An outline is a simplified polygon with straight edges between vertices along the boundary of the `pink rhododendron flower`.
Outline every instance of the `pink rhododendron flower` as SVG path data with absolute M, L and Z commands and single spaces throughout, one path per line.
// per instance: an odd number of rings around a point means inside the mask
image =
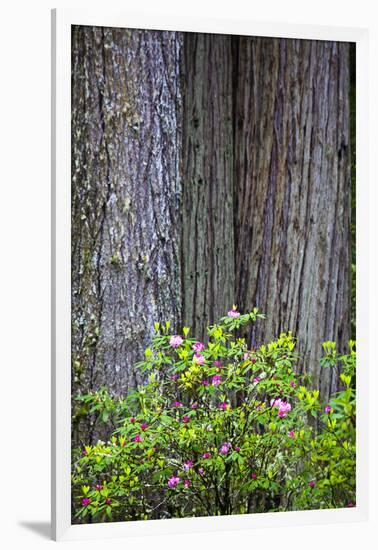
M 172 406 L 177 408 L 182 406 L 182 403 L 180 401 L 176 401 L 172 404 L 174 405 Z
M 258 377 L 256 377 L 253 379 L 253 383 L 256 384 L 260 382 L 261 380 L 261 378 L 257 376 Z
M 204 356 L 199 353 L 195 353 L 193 357 L 193 362 L 197 364 L 198 365 L 204 365 L 206 360 Z
M 295 432 L 294 430 L 290 430 L 287 435 L 289 436 L 287 437 L 294 438 L 295 436 Z
M 240 312 L 237 311 L 237 308 L 234 304 L 232 308 L 230 311 L 229 310 L 227 315 L 232 318 L 236 318 L 240 316 Z
M 328 414 L 332 411 L 332 410 L 331 406 L 327 405 L 326 407 L 325 405 L 324 412 Z
M 243 358 L 244 360 L 248 360 L 249 356 L 249 353 L 245 352 L 247 353 L 244 353 Z
M 205 471 L 203 468 L 199 468 L 198 473 L 199 475 L 203 476 Z
M 99 484 L 98 483 L 95 487 L 97 491 L 101 491 L 103 489 L 103 485 Z
M 355 503 L 351 501 L 349 503 L 348 501 L 347 507 L 352 508 L 350 507 L 355 507 Z
M 181 480 L 180 478 L 176 476 L 172 476 L 168 481 L 167 483 L 169 487 L 169 488 L 173 488 L 179 484 Z
M 271 407 L 277 407 L 278 409 L 278 416 L 282 418 L 283 417 L 285 417 L 287 413 L 291 411 L 291 405 L 287 402 L 284 401 L 279 398 L 275 399 L 272 399 L 270 402 Z
M 219 453 L 224 455 L 228 453 L 231 448 L 231 444 L 228 442 L 224 442 L 226 443 L 223 443 L 220 449 Z
M 176 381 L 178 379 L 178 375 L 176 374 L 172 375 L 170 378 L 172 381 Z
M 186 479 L 185 478 L 184 483 L 185 487 L 188 488 L 191 484 L 190 480 Z
M 130 423 L 135 423 L 136 421 L 137 420 L 133 417 L 131 418 L 130 419 Z
M 193 409 L 197 409 L 199 407 L 198 402 L 197 404 L 196 402 L 192 404 L 191 407 Z
M 219 404 L 218 408 L 222 410 L 226 410 L 229 406 L 230 405 L 226 402 L 223 402 Z
M 219 368 L 220 367 L 222 366 L 222 362 L 219 360 L 215 360 L 214 362 L 214 366 Z
M 191 348 L 197 352 L 199 352 L 205 349 L 205 345 L 201 342 L 195 342 Z
M 221 377 L 220 375 L 216 375 L 212 377 L 212 384 L 213 386 L 217 386 L 217 385 L 221 384 Z
M 309 487 L 312 488 L 314 488 L 316 484 L 315 483 L 314 481 L 310 481 L 309 483 Z
M 209 385 L 209 381 L 208 380 L 204 380 L 200 383 L 202 383 L 202 385 L 207 386 Z
M 282 407 L 280 408 L 278 412 L 278 416 L 281 418 L 285 417 L 287 414 L 287 413 L 291 411 L 291 405 L 287 403 Z
M 239 446 L 235 446 L 234 450 L 237 452 L 241 452 L 239 451 L 241 450 Z
M 209 459 L 211 457 L 211 453 L 207 452 L 203 453 L 202 457 L 205 459 Z
M 184 467 L 185 471 L 189 471 L 193 466 L 193 464 L 194 464 L 192 460 L 188 460 L 184 463 Z
M 88 506 L 91 501 L 91 498 L 86 497 L 81 500 L 83 506 Z
M 183 416 L 182 421 L 184 423 L 188 423 L 190 420 L 189 416 Z
M 149 424 L 143 423 L 140 425 L 141 430 L 144 431 L 147 429 L 148 425 Z
M 105 502 L 107 505 L 111 505 L 112 501 L 110 498 L 107 498 Z
M 257 478 L 257 474 L 254 472 L 252 473 L 251 474 L 251 478 L 255 480 Z
M 87 456 L 88 454 L 88 452 L 85 448 L 82 453 L 84 455 L 82 456 Z
M 134 442 L 141 442 L 142 440 L 141 436 L 139 435 L 141 434 L 137 434 L 133 439 Z
M 292 388 L 295 388 L 296 386 L 296 382 L 294 381 L 290 381 L 290 384 Z
M 252 363 L 256 363 L 257 362 L 257 358 L 256 357 L 252 357 L 251 360 Z
M 183 342 L 183 341 L 182 337 L 178 335 L 175 335 L 171 337 L 169 343 L 172 348 L 178 348 Z

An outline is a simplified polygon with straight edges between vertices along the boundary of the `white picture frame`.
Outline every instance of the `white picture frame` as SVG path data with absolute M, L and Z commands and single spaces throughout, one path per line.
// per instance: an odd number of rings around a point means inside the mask
M 75 540 L 169 533 L 182 533 L 236 529 L 361 521 L 368 518 L 368 384 L 369 379 L 368 334 L 369 299 L 368 294 L 368 234 L 369 230 L 368 153 L 368 54 L 369 38 L 367 29 L 255 22 L 241 19 L 205 19 L 198 17 L 159 16 L 127 10 L 120 12 L 106 9 L 91 9 L 85 10 L 52 10 L 52 17 L 52 535 L 55 540 Z M 71 525 L 71 439 L 70 434 L 71 412 L 71 385 L 70 374 L 71 352 L 71 266 L 70 261 L 71 237 L 71 28 L 73 24 L 81 25 L 187 31 L 274 37 L 346 41 L 356 43 L 357 95 L 356 100 L 357 122 L 356 128 L 357 200 L 357 337 L 358 344 L 357 369 L 357 504 L 355 508 L 346 509 L 288 512 L 262 514 L 79 525 Z

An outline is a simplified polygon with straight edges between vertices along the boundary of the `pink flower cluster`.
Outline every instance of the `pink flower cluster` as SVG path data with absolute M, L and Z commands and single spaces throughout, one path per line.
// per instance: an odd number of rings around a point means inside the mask
M 205 364 L 205 357 L 201 354 L 197 352 L 196 352 L 193 357 L 193 362 L 201 366 Z
M 175 335 L 171 337 L 169 343 L 172 348 L 178 348 L 183 342 L 183 341 L 182 337 L 178 335 Z
M 227 315 L 232 318 L 238 318 L 240 316 L 240 312 L 238 312 L 236 306 L 233 306 L 233 307 L 230 311 L 229 310 Z
M 282 418 L 286 416 L 288 412 L 290 412 L 292 407 L 289 403 L 284 401 L 279 398 L 277 399 L 272 399 L 270 402 L 271 407 L 277 407 L 278 409 L 278 416 Z
M 219 404 L 218 407 L 221 410 L 226 410 L 229 406 L 229 404 L 227 402 L 223 402 Z
M 205 345 L 201 342 L 195 342 L 192 347 L 193 350 L 197 352 L 199 352 L 205 349 Z
M 221 377 L 220 375 L 216 375 L 212 377 L 212 384 L 213 386 L 217 386 L 217 385 L 221 384 Z
M 227 442 L 226 442 L 224 443 L 223 443 L 219 451 L 220 454 L 225 455 L 228 453 L 231 448 L 231 443 Z
M 169 488 L 173 488 L 178 485 L 181 481 L 181 478 L 180 478 L 176 476 L 172 476 L 168 481 L 167 483 Z
M 184 464 L 184 469 L 185 471 L 189 471 L 189 470 L 194 467 L 193 466 L 194 464 L 192 460 L 187 460 Z

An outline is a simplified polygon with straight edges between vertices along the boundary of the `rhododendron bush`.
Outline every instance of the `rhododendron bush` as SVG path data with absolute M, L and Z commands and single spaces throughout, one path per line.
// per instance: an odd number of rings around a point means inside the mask
M 74 450 L 72 472 L 74 514 L 77 521 L 115 521 L 327 508 L 355 506 L 355 343 L 350 341 L 350 353 L 339 356 L 333 342 L 324 343 L 320 368 L 334 368 L 341 390 L 325 403 L 321 402 L 318 390 L 311 388 L 311 379 L 300 377 L 300 360 L 295 351 L 295 339 L 291 333 L 281 334 L 278 339 L 253 350 L 247 348 L 245 340 L 238 336 L 242 327 L 263 317 L 256 308 L 249 314 L 240 314 L 235 306 L 218 323 L 208 328 L 208 340 L 206 344 L 191 337 L 189 328 L 184 328 L 181 334 L 172 334 L 169 324 L 155 324 L 155 334 L 142 362 L 135 366 L 145 374 L 146 382 L 122 398 L 112 398 L 104 387 L 96 393 L 78 396 L 97 430 L 111 430 L 103 441 Z

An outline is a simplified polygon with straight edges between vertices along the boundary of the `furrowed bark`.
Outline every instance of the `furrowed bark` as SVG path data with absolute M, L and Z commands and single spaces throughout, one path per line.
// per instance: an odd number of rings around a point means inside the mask
M 267 314 L 267 320 L 254 326 L 248 336 L 252 347 L 275 337 L 282 331 L 292 330 L 297 337 L 305 371 L 311 374 L 325 396 L 336 388 L 331 370 L 320 370 L 321 342 L 334 339 L 342 350 L 348 342 L 350 331 L 350 259 L 349 244 L 350 200 L 349 107 L 349 45 L 345 43 L 241 37 L 236 48 L 237 78 L 235 93 L 235 200 L 236 224 L 235 235 L 237 305 L 245 311 L 255 305 Z
M 73 392 L 93 390 L 105 385 L 116 395 L 123 394 L 141 380 L 133 365 L 143 358 L 143 351 L 150 341 L 155 321 L 179 322 L 181 311 L 180 232 L 180 187 L 179 162 L 181 147 L 179 60 L 182 39 L 179 33 L 84 27 L 74 27 L 72 34 L 72 330 Z
M 192 334 L 201 339 L 206 339 L 206 327 L 225 314 L 234 301 L 234 243 L 233 220 L 233 137 L 232 114 L 232 60 L 231 37 L 206 34 L 186 33 L 184 37 L 183 60 L 183 131 L 182 160 L 183 197 L 182 214 L 182 319 L 192 330 Z

